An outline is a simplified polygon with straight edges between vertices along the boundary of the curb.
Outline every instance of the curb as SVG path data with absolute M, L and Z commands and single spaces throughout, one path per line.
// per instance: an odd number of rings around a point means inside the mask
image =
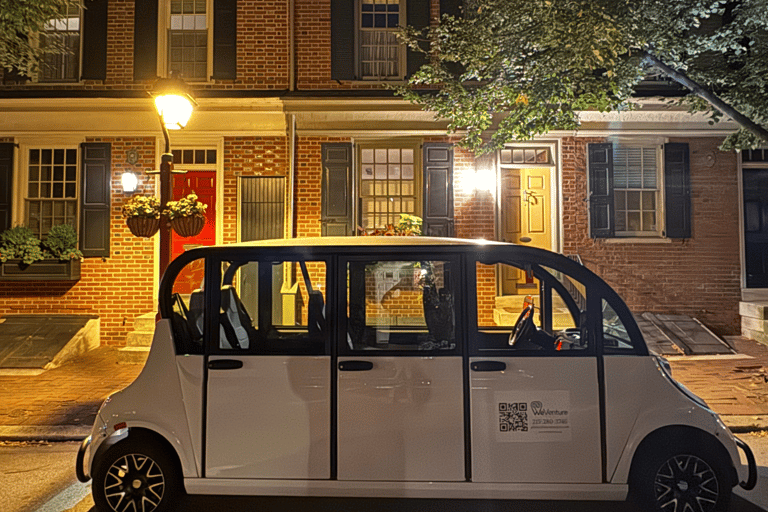
M 53 442 L 74 441 L 81 441 L 91 433 L 91 427 L 79 426 L 0 426 L 0 441 L 49 441 Z
M 719 415 L 722 420 L 729 429 L 734 433 L 748 433 L 758 431 L 763 431 L 768 430 L 768 416 L 744 415 Z

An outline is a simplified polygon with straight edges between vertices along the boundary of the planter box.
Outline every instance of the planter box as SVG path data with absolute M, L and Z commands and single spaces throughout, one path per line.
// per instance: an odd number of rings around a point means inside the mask
M 52 259 L 48 259 L 28 265 L 23 265 L 20 260 L 10 260 L 4 263 L 0 263 L 0 281 L 76 281 L 80 280 L 81 272 L 81 261 L 77 259 L 66 261 L 61 261 Z

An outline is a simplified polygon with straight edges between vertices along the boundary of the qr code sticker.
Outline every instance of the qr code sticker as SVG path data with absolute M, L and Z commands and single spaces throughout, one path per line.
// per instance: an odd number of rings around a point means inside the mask
M 528 431 L 527 402 L 519 402 L 517 403 L 499 403 L 499 424 L 500 432 L 524 432 Z

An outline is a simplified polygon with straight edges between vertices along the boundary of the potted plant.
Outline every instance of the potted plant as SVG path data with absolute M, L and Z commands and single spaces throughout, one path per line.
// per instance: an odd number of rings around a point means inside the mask
M 49 232 L 44 242 L 40 241 L 28 227 L 18 226 L 7 230 L 0 235 L 0 280 L 67 280 L 71 281 L 80 279 L 80 263 L 83 255 L 77 248 L 77 235 L 73 226 L 66 224 L 54 226 Z
M 49 231 L 41 245 L 43 249 L 43 253 L 44 257 L 57 259 L 60 261 L 81 260 L 83 256 L 82 252 L 77 248 L 77 234 L 73 226 L 69 224 L 61 224 L 52 227 Z
M 165 210 L 161 213 L 167 217 L 174 231 L 179 235 L 183 237 L 189 237 L 198 235 L 202 230 L 205 224 L 205 212 L 207 205 L 198 201 L 198 197 L 194 192 L 177 201 L 168 201 Z
M 124 204 L 122 208 L 122 213 L 131 232 L 135 236 L 148 238 L 154 235 L 159 230 L 160 224 L 160 204 L 158 199 L 153 196 L 144 196 L 138 195 L 132 197 L 129 201 Z

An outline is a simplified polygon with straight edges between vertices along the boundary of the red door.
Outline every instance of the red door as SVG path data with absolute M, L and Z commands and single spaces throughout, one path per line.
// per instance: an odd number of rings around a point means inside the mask
M 201 233 L 194 237 L 182 237 L 173 232 L 171 240 L 172 248 L 172 255 L 174 259 L 188 249 L 203 245 L 215 245 L 216 193 L 216 171 L 189 171 L 185 174 L 173 174 L 172 200 L 177 200 L 193 192 L 198 196 L 198 200 L 208 205 L 206 211 L 206 223 Z M 184 269 L 174 285 L 174 292 L 187 294 L 200 287 L 202 278 L 202 268 L 194 269 L 189 267 Z

